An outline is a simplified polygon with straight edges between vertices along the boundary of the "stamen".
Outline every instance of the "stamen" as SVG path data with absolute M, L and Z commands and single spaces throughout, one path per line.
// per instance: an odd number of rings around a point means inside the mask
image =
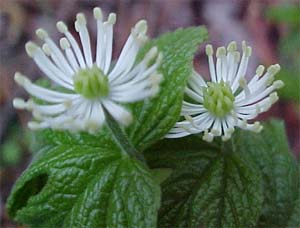
M 151 93 L 150 97 L 153 97 L 157 95 L 160 91 L 160 87 L 158 85 L 154 85 L 150 90 L 150 95 Z
M 219 58 L 220 58 L 226 55 L 226 51 L 225 47 L 219 47 L 218 49 L 217 47 L 216 57 Z
M 245 78 L 246 77 L 243 77 L 239 79 L 239 85 L 244 89 L 245 95 L 246 98 L 250 97 L 251 93 L 250 94 L 250 90 L 247 84 L 247 82 Z
M 154 47 L 152 47 L 147 53 L 144 58 L 144 60 L 147 64 L 158 54 L 158 50 L 156 46 Z
M 259 77 L 261 77 L 263 74 L 265 67 L 263 65 L 259 65 L 256 70 L 256 75 Z
M 185 115 L 184 117 L 189 123 L 190 121 L 190 123 L 194 128 L 199 129 L 199 128 L 195 123 L 193 118 L 189 115 Z
M 64 37 L 65 38 L 61 38 L 60 41 L 60 45 L 63 50 L 65 50 L 69 48 L 70 48 L 70 44 L 66 38 Z
M 89 34 L 86 25 L 86 21 L 85 17 L 83 13 L 78 13 L 76 17 L 77 19 L 77 21 L 75 23 L 75 27 L 77 32 L 79 32 L 80 37 L 83 48 L 85 59 L 86 63 L 90 69 L 93 65 L 91 50 L 91 47 Z
M 203 137 L 201 138 L 204 140 L 208 142 L 212 142 L 213 141 L 214 135 L 212 133 L 208 132 L 208 131 L 207 129 L 204 133 Z
M 65 23 L 61 21 L 59 21 L 56 25 L 58 30 L 62 33 L 65 34 L 71 44 L 72 48 L 73 48 L 77 59 L 79 63 L 81 68 L 86 68 L 86 65 L 80 48 L 79 47 L 79 46 L 72 34 L 69 32 L 67 27 Z M 76 25 L 76 22 L 75 23 Z
M 215 128 L 211 129 L 211 133 L 215 136 L 220 136 L 221 135 L 221 131 L 218 129 L 213 129 Z
M 234 51 L 234 59 L 236 63 L 239 63 L 240 61 L 240 52 L 236 51 L 235 53 Z
M 63 104 L 65 107 L 66 108 L 70 108 L 71 107 L 73 102 L 71 100 L 67 100 L 63 102 Z
M 111 24 L 112 25 L 116 23 L 116 14 L 114 13 L 110 13 L 108 18 L 107 23 Z
M 271 65 L 267 70 L 267 71 L 270 75 L 274 75 L 278 73 L 280 70 L 280 65 L 278 64 L 274 64 L 276 65 Z
M 93 10 L 94 17 L 97 21 L 98 20 L 102 21 L 103 20 L 103 16 L 102 11 L 100 7 L 95 7 Z
M 48 127 L 44 125 L 43 127 L 43 124 L 33 121 L 29 121 L 31 122 L 27 122 L 29 123 L 27 124 L 29 129 L 33 130 L 37 130 L 42 129 Z
M 47 40 L 45 39 L 49 37 L 49 36 L 47 32 L 43 29 L 40 28 L 36 30 L 36 35 L 42 40 Z
M 156 73 L 151 75 L 150 75 L 149 79 L 152 85 L 159 85 L 162 80 L 164 79 L 162 74 L 158 74 Z
M 279 89 L 283 87 L 284 85 L 283 81 L 279 80 L 278 80 L 274 82 L 273 85 L 275 89 Z
M 70 49 L 70 44 L 66 38 L 65 37 L 60 39 L 60 45 L 63 50 L 65 50 L 65 52 L 66 56 L 74 71 L 75 72 L 77 72 L 79 70 L 79 66 L 76 59 L 74 54 L 71 48 Z
M 47 56 L 51 56 L 51 51 L 48 45 L 47 44 L 43 44 L 42 48 L 44 52 Z
M 29 107 L 28 103 L 23 100 L 25 99 L 19 98 L 14 98 L 13 100 L 13 104 L 14 108 L 19 109 L 29 109 Z
M 223 57 L 227 56 L 226 55 L 226 51 L 225 47 L 219 47 L 216 52 L 217 61 L 216 66 L 216 70 L 217 82 L 220 82 L 223 78 L 222 72 L 223 66 L 222 61 L 223 63 Z
M 212 45 L 206 45 L 206 53 L 208 57 L 209 67 L 211 77 L 212 81 L 213 82 L 217 82 L 217 78 L 216 73 L 214 61 L 212 56 L 213 54 L 213 49 Z
M 270 97 L 270 101 L 273 105 L 279 98 L 277 94 L 277 92 L 274 92 L 270 94 L 269 99 Z
M 242 49 L 243 53 L 246 53 L 247 49 L 247 46 L 246 41 L 242 41 Z
M 78 13 L 76 16 L 77 23 L 80 29 L 80 27 L 86 26 L 87 22 L 85 17 L 83 13 Z M 80 30 L 79 28 L 78 31 Z
M 264 128 L 263 127 L 257 120 L 252 127 L 252 130 L 257 133 L 262 132 L 260 131 Z
M 43 118 L 42 114 L 38 111 L 37 110 L 33 110 L 32 114 L 35 119 L 38 120 L 42 120 Z
M 235 52 L 237 49 L 237 45 L 235 41 L 231 41 L 233 42 L 230 42 L 227 48 L 227 51 L 230 52 Z
M 38 47 L 34 42 L 30 41 L 25 44 L 25 49 L 28 55 L 28 56 L 33 58 L 35 54 L 38 49 Z
M 245 55 L 246 57 L 250 57 L 252 53 L 252 49 L 249 45 L 246 49 Z
M 138 21 L 133 29 L 133 31 L 131 31 L 135 34 L 133 35 L 142 35 L 142 34 L 144 35 L 147 31 L 148 25 L 147 27 L 147 22 L 145 20 L 141 20 L 139 21 Z
M 58 22 L 57 22 L 56 26 L 59 32 L 63 33 L 64 35 L 67 31 L 68 33 L 68 28 L 64 22 L 60 21 Z
M 20 73 L 18 72 L 16 72 L 14 78 L 15 81 L 18 85 L 23 87 L 25 84 L 30 83 L 32 82 L 26 77 Z
M 212 45 L 206 45 L 206 53 L 208 56 L 212 56 L 213 54 L 213 49 Z

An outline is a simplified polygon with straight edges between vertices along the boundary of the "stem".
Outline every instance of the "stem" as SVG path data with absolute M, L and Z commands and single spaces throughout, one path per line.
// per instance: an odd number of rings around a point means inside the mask
M 139 160 L 145 164 L 146 165 L 145 159 L 143 155 L 136 150 L 123 130 L 120 126 L 106 110 L 104 109 L 105 114 L 106 118 L 106 124 L 112 135 L 115 141 L 119 146 L 121 149 L 122 153 Z

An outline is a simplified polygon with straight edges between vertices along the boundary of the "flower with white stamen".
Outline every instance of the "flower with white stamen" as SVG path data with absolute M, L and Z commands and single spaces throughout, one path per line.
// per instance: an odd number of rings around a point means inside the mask
M 35 62 L 43 73 L 57 85 L 67 90 L 63 92 L 52 90 L 34 84 L 28 78 L 17 72 L 14 80 L 32 96 L 41 100 L 44 104 L 36 103 L 32 99 L 25 101 L 20 98 L 15 98 L 13 102 L 14 108 L 31 110 L 36 121 L 27 123 L 31 129 L 40 129 L 49 128 L 76 131 L 87 131 L 92 133 L 100 129 L 105 121 L 105 112 L 109 113 L 116 121 L 125 126 L 131 122 L 132 116 L 120 103 L 130 103 L 153 97 L 159 90 L 159 85 L 162 80 L 162 75 L 157 72 L 162 59 L 162 55 L 155 46 L 148 52 L 140 62 L 136 63 L 137 54 L 147 39 L 146 33 L 148 24 L 143 20 L 139 21 L 132 30 L 115 65 L 111 64 L 112 53 L 113 27 L 116 21 L 116 15 L 112 13 L 108 16 L 108 20 L 104 22 L 102 12 L 97 6 L 94 10 L 94 16 L 97 22 L 97 43 L 95 56 L 93 56 L 89 34 L 85 17 L 82 13 L 77 14 L 75 26 L 80 38 L 82 49 L 63 22 L 57 22 L 57 29 L 66 36 L 60 40 L 60 49 L 44 30 L 39 28 L 36 32 L 37 36 L 45 42 L 41 48 L 32 42 L 28 42 L 25 47 L 28 54 Z
M 283 82 L 279 80 L 274 82 L 274 75 L 281 69 L 278 64 L 270 66 L 264 74 L 264 66 L 260 65 L 256 70 L 256 74 L 248 83 L 245 77 L 248 61 L 251 54 L 251 47 L 247 46 L 246 42 L 242 42 L 243 55 L 240 61 L 240 54 L 237 50 L 236 42 L 231 42 L 228 46 L 226 51 L 225 47 L 218 47 L 216 54 L 216 67 L 213 58 L 213 49 L 211 45 L 206 45 L 206 52 L 208 59 L 211 82 L 206 82 L 197 72 L 193 71 L 185 90 L 188 100 L 183 101 L 183 105 L 181 115 L 186 119 L 176 123 L 175 125 L 166 136 L 166 138 L 178 138 L 193 134 L 203 133 L 203 139 L 210 142 L 216 136 L 221 136 L 223 141 L 229 140 L 236 127 L 256 132 L 260 132 L 262 128 L 259 122 L 250 123 L 246 122 L 253 119 L 260 113 L 267 111 L 278 99 L 277 93 L 273 91 L 283 86 Z

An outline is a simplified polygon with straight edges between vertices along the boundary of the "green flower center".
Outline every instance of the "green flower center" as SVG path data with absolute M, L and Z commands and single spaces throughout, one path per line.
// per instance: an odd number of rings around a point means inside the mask
M 206 109 L 213 115 L 217 117 L 223 117 L 230 113 L 233 108 L 235 98 L 229 85 L 222 81 L 218 83 L 213 82 L 209 82 L 207 83 L 208 87 L 204 90 L 204 99 L 203 104 Z
M 79 71 L 74 77 L 74 88 L 76 92 L 84 96 L 85 98 L 92 99 L 99 97 L 104 97 L 108 95 L 109 91 L 108 77 L 104 74 L 102 70 L 95 66 L 91 67 L 93 68 L 83 69 L 79 70 Z

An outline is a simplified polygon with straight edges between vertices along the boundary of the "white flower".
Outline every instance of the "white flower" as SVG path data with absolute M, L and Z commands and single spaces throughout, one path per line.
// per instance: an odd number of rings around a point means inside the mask
M 157 73 L 162 57 L 155 46 L 147 53 L 142 61 L 136 64 L 136 57 L 141 47 L 147 39 L 146 33 L 148 24 L 143 20 L 139 21 L 132 30 L 115 65 L 111 65 L 113 34 L 113 26 L 116 21 L 116 15 L 112 13 L 108 16 L 108 20 L 104 22 L 101 9 L 97 7 L 94 11 L 94 16 L 97 22 L 97 42 L 95 58 L 93 58 L 90 39 L 86 24 L 85 16 L 81 13 L 77 14 L 75 26 L 81 41 L 83 52 L 73 36 L 68 30 L 67 26 L 62 22 L 57 23 L 58 30 L 66 36 L 60 40 L 61 50 L 43 29 L 38 29 L 35 34 L 45 42 L 42 49 L 32 42 L 28 42 L 25 47 L 28 54 L 35 62 L 43 73 L 49 77 L 54 83 L 68 91 L 60 92 L 44 88 L 34 84 L 26 77 L 17 72 L 14 80 L 31 95 L 45 102 L 43 105 L 36 103 L 32 100 L 26 101 L 16 97 L 13 102 L 15 108 L 31 110 L 36 121 L 27 124 L 32 129 L 54 128 L 74 131 L 81 130 L 92 132 L 98 131 L 105 121 L 105 110 L 117 121 L 123 125 L 128 125 L 132 118 L 130 113 L 118 103 L 127 103 L 139 101 L 155 95 L 159 92 L 159 84 L 163 76 Z
M 240 62 L 240 54 L 237 50 L 235 42 L 231 42 L 227 48 L 227 54 L 225 47 L 218 47 L 216 54 L 217 59 L 215 68 L 213 57 L 213 49 L 211 45 L 206 45 L 206 52 L 208 58 L 211 82 L 205 82 L 201 76 L 194 71 L 189 79 L 185 92 L 188 98 L 183 103 L 181 114 L 186 119 L 176 123 L 174 127 L 166 136 L 168 138 L 176 138 L 203 132 L 203 139 L 210 142 L 216 136 L 222 136 L 223 141 L 228 140 L 231 136 L 236 126 L 246 130 L 257 132 L 261 131 L 262 127 L 259 122 L 249 123 L 247 121 L 253 119 L 260 113 L 267 111 L 278 98 L 277 93 L 273 91 L 283 86 L 283 82 L 279 80 L 274 82 L 274 75 L 281 69 L 278 64 L 270 66 L 264 74 L 264 66 L 260 65 L 256 71 L 256 75 L 247 83 L 245 76 L 249 58 L 251 54 L 251 47 L 247 46 L 245 42 L 242 42 L 243 54 Z

